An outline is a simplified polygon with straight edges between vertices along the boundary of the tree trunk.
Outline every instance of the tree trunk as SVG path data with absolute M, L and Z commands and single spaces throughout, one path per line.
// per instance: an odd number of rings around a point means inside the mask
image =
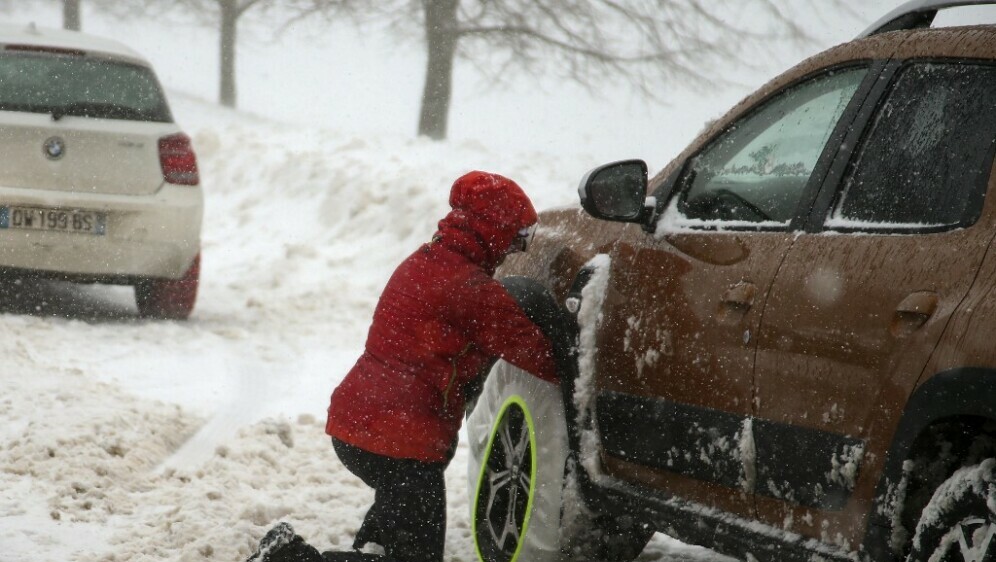
M 220 77 L 219 102 L 226 107 L 235 107 L 237 98 L 236 87 L 235 67 L 237 32 L 237 22 L 239 15 L 237 0 L 219 0 L 221 22 L 220 29 Z
M 458 38 L 457 11 L 459 0 L 424 0 L 426 35 L 428 57 L 426 77 L 422 99 L 418 133 L 437 141 L 446 138 L 448 121 L 448 114 L 452 93 L 453 66 Z
M 81 31 L 81 0 L 63 0 L 63 25 L 64 29 L 77 31 Z

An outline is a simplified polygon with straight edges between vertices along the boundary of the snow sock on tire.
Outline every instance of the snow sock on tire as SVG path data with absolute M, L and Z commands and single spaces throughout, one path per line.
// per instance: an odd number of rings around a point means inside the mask
M 471 455 L 468 464 L 473 535 L 479 559 L 489 562 L 552 562 L 560 559 L 560 524 L 565 461 L 568 451 L 567 431 L 560 387 L 540 379 L 500 360 L 486 380 L 475 409 L 467 420 Z
M 564 559 L 597 562 L 616 562 L 634 560 L 652 537 L 653 530 L 631 519 L 590 509 L 578 492 L 576 480 L 565 468 L 569 453 L 565 411 L 560 387 L 533 376 L 503 361 L 499 361 L 486 380 L 476 406 L 467 421 L 470 455 L 468 464 L 473 536 L 479 559 L 488 562 L 559 562 Z

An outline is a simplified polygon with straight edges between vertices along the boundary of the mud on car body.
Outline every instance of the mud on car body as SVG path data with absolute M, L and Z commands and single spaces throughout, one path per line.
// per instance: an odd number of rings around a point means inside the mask
M 956 2 L 916 1 L 889 15 L 861 37 L 804 61 L 737 105 L 652 179 L 638 160 L 595 168 L 581 183 L 582 208 L 544 212 L 530 253 L 512 258 L 501 270 L 511 290 L 557 343 L 563 383 L 551 390 L 499 361 L 469 418 L 473 535 L 485 560 L 634 559 L 655 530 L 741 558 L 763 560 L 989 560 L 996 556 L 996 348 L 991 335 L 996 327 L 996 175 L 996 26 L 929 29 L 935 12 Z

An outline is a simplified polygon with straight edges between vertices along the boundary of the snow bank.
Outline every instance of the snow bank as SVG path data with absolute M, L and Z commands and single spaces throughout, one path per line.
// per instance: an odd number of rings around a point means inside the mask
M 235 438 L 219 445 L 206 462 L 181 469 L 155 470 L 202 422 L 174 405 L 138 400 L 109 385 L 92 383 L 82 371 L 71 369 L 31 381 L 35 401 L 6 399 L 0 406 L 4 418 L 28 420 L 19 437 L 8 436 L 0 455 L 0 510 L 5 522 L 0 533 L 4 562 L 36 560 L 98 560 L 103 561 L 245 559 L 264 532 L 277 520 L 290 520 L 299 532 L 321 548 L 347 548 L 373 493 L 338 464 L 320 420 L 305 414 L 293 422 L 266 420 L 242 429 Z M 459 523 L 450 531 L 451 560 L 469 560 L 469 531 Z M 451 494 L 451 518 L 466 521 L 466 501 L 462 494 Z M 6 379 L 1 383 L 6 397 L 21 395 L 24 382 Z M 460 478 L 466 461 L 462 451 L 453 464 Z M 53 415 L 31 415 L 39 409 Z
M 219 280 L 226 300 L 235 301 L 269 323 L 298 325 L 315 320 L 308 310 L 320 310 L 332 320 L 329 336 L 342 343 L 361 344 L 377 295 L 398 262 L 431 237 L 437 223 L 449 209 L 447 202 L 451 182 L 473 168 L 504 174 L 521 184 L 538 208 L 576 203 L 572 186 L 588 164 L 537 154 L 494 153 L 474 141 L 457 145 L 420 139 L 350 136 L 325 129 L 311 129 L 279 124 L 172 94 L 178 120 L 190 132 L 201 163 L 206 198 L 204 275 Z
M 93 559 L 110 546 L 115 527 L 130 520 L 142 506 L 138 496 L 149 488 L 148 472 L 177 448 L 193 431 L 199 420 L 172 404 L 138 401 L 114 386 L 93 381 L 83 369 L 70 367 L 0 378 L 0 389 L 4 398 L 0 405 L 0 419 L 9 420 L 0 454 L 0 517 L 5 522 L 0 528 L 0 544 L 3 548 L 1 559 L 12 562 L 20 560 Z M 20 339 L 8 337 L 0 340 L 0 353 L 14 365 L 20 360 L 31 360 L 34 348 Z

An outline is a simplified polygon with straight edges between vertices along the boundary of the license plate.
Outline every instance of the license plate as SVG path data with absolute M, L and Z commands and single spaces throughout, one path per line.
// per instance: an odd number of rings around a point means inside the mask
M 0 228 L 43 231 L 52 231 L 98 235 L 104 235 L 106 231 L 106 215 L 95 211 L 18 206 L 0 206 Z

